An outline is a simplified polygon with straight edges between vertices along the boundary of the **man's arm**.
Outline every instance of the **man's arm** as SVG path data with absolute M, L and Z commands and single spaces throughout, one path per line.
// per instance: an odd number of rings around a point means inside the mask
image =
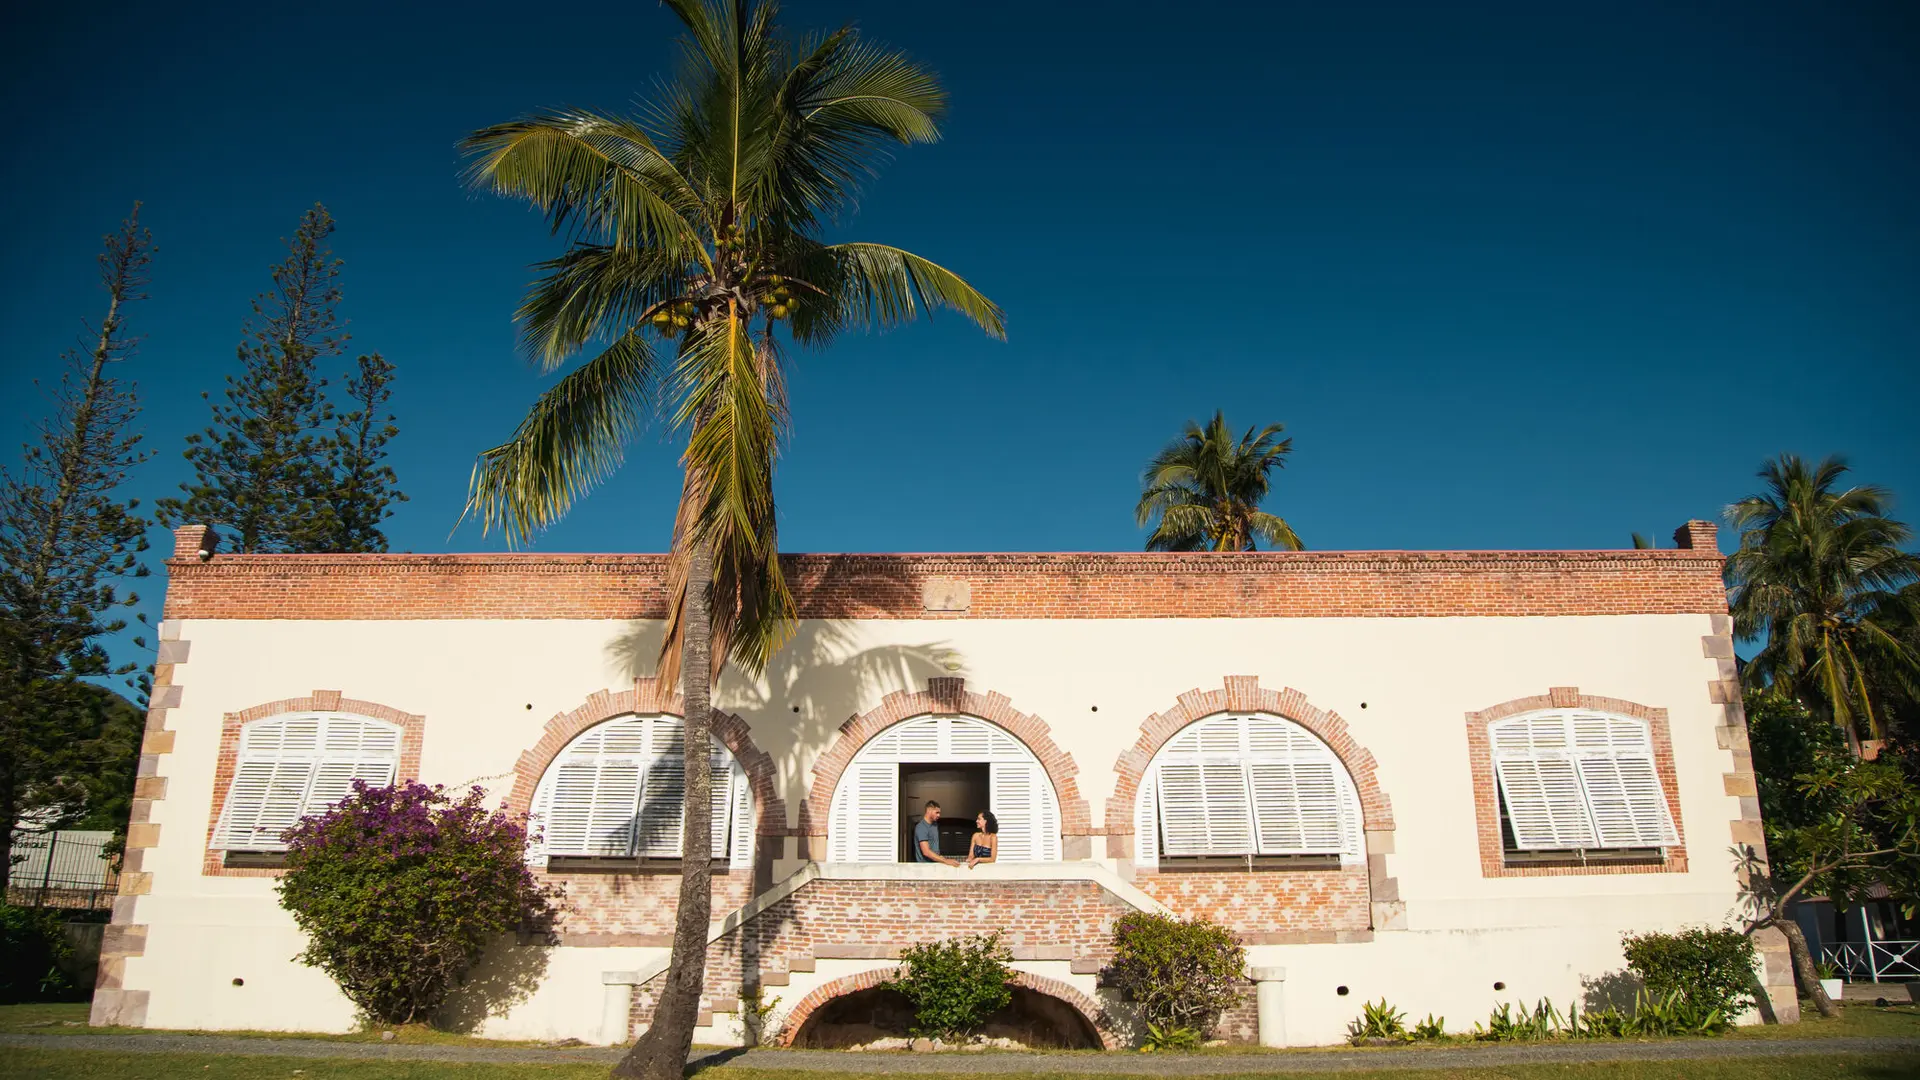
M 925 840 L 921 840 L 917 842 L 921 852 L 929 859 L 956 868 L 959 864 L 955 861 L 944 856 L 932 848 L 930 842 Z

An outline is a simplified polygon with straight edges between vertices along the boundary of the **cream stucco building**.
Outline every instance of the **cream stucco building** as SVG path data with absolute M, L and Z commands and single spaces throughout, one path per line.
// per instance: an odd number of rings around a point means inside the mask
M 1468 1026 L 1499 1002 L 1569 1001 L 1622 967 L 1621 932 L 1724 922 L 1737 907 L 1736 847 L 1761 840 L 1713 526 L 1692 521 L 1667 551 L 789 556 L 802 622 L 763 678 L 726 675 L 718 688 L 715 899 L 704 1043 L 740 1040 L 742 990 L 771 1001 L 788 1040 L 882 979 L 902 947 L 933 937 L 1001 929 L 1014 949 L 1023 997 L 1086 1040 L 1124 1041 L 1126 1008 L 1098 985 L 1112 918 L 1132 908 L 1208 916 L 1233 928 L 1249 952 L 1249 999 L 1222 1026 L 1227 1037 L 1290 1045 L 1335 1043 L 1367 999 Z M 178 532 L 126 866 L 100 973 L 94 1020 L 168 1028 L 348 1030 L 354 1012 L 322 972 L 293 962 L 302 940 L 273 894 L 275 836 L 288 819 L 338 796 L 352 777 L 480 786 L 541 826 L 530 860 L 568 895 L 557 939 L 496 949 L 451 1017 L 489 1036 L 623 1041 L 646 1022 L 667 952 L 678 873 L 678 697 L 651 680 L 664 601 L 662 556 L 231 556 L 202 528 Z M 904 863 L 906 822 L 929 797 L 962 822 L 990 807 L 1002 820 L 1001 861 L 972 871 Z M 1769 946 L 1764 980 L 1782 1014 L 1796 1008 L 1783 953 Z

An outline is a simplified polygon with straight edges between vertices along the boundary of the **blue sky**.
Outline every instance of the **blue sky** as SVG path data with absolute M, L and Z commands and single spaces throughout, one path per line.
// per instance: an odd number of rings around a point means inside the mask
M 796 358 L 793 429 L 778 481 L 787 550 L 1135 550 L 1139 466 L 1186 421 L 1223 407 L 1234 425 L 1284 421 L 1296 447 L 1272 504 L 1314 549 L 1609 547 L 1720 511 L 1768 455 L 1848 453 L 1862 478 L 1920 498 L 1920 202 L 1920 146 L 1910 136 L 1920 97 L 1920 6 L 1882 4 L 1269 4 L 1187 9 L 1126 3 L 893 3 L 811 0 L 787 5 L 785 23 L 801 30 L 852 21 L 942 72 L 954 100 L 943 143 L 903 151 L 836 234 L 899 243 L 962 272 L 1008 309 L 1011 340 L 993 343 L 949 317 Z M 525 208 L 461 189 L 455 143 L 469 129 L 547 105 L 625 108 L 669 62 L 674 22 L 655 5 L 577 3 L 554 9 L 475 3 L 433 14 L 401 4 L 37 6 L 14 15 L 0 50 L 0 84 L 17 120 L 0 172 L 7 196 L 0 236 L 0 434 L 17 446 L 42 408 L 32 388 L 101 303 L 93 275 L 98 240 L 138 198 L 160 247 L 150 299 L 134 312 L 151 461 L 137 483 L 149 500 L 184 478 L 183 435 L 204 426 L 248 309 L 303 209 L 319 199 L 335 213 L 353 343 L 399 365 L 397 468 L 412 499 L 389 524 L 396 551 L 483 550 L 502 543 L 456 524 L 473 455 L 507 433 L 544 382 L 515 356 L 510 315 L 532 262 L 560 249 Z M 659 551 L 668 541 L 677 448 L 658 429 L 634 447 L 625 470 L 539 543 L 544 550 Z

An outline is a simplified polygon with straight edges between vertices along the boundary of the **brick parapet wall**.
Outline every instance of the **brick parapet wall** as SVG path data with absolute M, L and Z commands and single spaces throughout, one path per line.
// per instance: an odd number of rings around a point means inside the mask
M 917 619 L 1507 616 L 1725 612 L 1718 552 L 1688 548 L 1626 551 L 1135 553 L 1060 554 L 788 555 L 781 560 L 801 618 Z M 461 555 L 217 555 L 201 562 L 182 530 L 169 570 L 166 618 L 257 619 L 647 619 L 666 615 L 666 555 L 465 554 Z
M 1686 872 L 1688 861 L 1667 710 L 1620 699 L 1580 694 L 1578 687 L 1553 687 L 1546 694 L 1510 700 L 1466 715 L 1468 754 L 1474 792 L 1478 843 L 1483 877 L 1533 877 Z M 1536 711 L 1572 708 L 1615 714 L 1645 721 L 1650 730 L 1655 767 L 1680 842 L 1665 849 L 1661 862 L 1559 866 L 1506 865 L 1504 842 L 1499 822 L 1498 786 L 1491 757 L 1489 725 L 1499 720 Z

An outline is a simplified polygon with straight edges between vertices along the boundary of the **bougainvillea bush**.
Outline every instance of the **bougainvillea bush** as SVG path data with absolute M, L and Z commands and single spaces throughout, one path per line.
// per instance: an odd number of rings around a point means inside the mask
M 304 819 L 287 833 L 287 872 L 279 883 L 280 899 L 310 940 L 299 960 L 326 971 L 370 1020 L 402 1024 L 430 1017 L 487 947 L 509 932 L 538 932 L 551 925 L 553 894 L 535 881 L 525 859 L 526 829 L 503 811 L 486 809 L 479 787 L 456 800 L 441 787 L 414 783 L 373 789 L 357 781 L 351 795 L 325 813 Z

